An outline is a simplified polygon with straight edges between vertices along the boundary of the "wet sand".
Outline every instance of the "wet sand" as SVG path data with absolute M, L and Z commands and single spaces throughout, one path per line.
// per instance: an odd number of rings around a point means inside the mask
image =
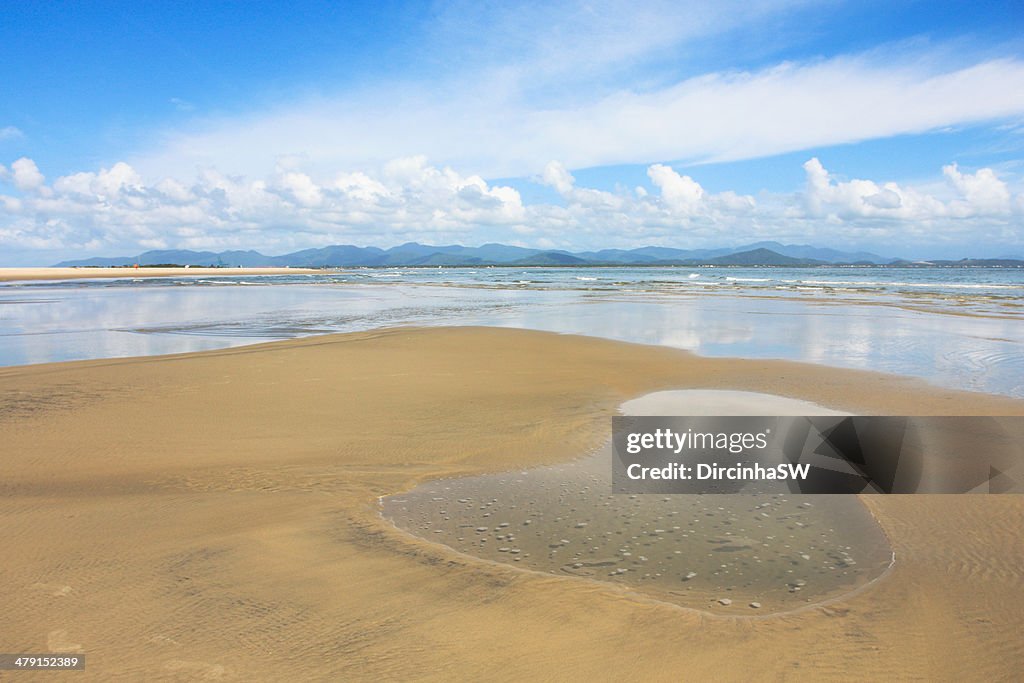
M 319 337 L 204 353 L 0 369 L 0 529 L 5 543 L 0 586 L 0 651 L 83 651 L 88 657 L 82 680 L 139 679 L 197 680 L 396 679 L 466 680 L 751 679 L 1011 679 L 1024 669 L 1024 499 L 1020 496 L 879 496 L 864 498 L 900 558 L 890 573 L 861 592 L 822 607 L 757 619 L 711 616 L 597 582 L 529 572 L 467 556 L 398 531 L 378 515 L 378 499 L 429 481 L 565 462 L 604 443 L 611 416 L 624 400 L 659 389 L 698 388 L 756 391 L 809 400 L 830 408 L 865 414 L 1024 414 L 1022 401 L 936 389 L 916 380 L 792 363 L 699 358 L 678 350 L 519 330 L 439 328 L 391 330 Z
M 609 443 L 594 453 L 562 464 L 505 473 L 432 481 L 382 499 L 382 515 L 404 531 L 471 556 L 541 572 L 603 582 L 684 607 L 739 616 L 787 612 L 843 597 L 879 579 L 895 562 L 885 533 L 857 496 L 774 493 L 727 495 L 612 494 L 612 455 Z M 626 415 L 813 415 L 838 414 L 811 403 L 747 392 L 692 390 L 654 393 L 626 402 L 619 410 Z
M 89 279 L 104 278 L 134 278 L 204 276 L 236 276 L 281 275 L 310 273 L 321 274 L 322 270 L 295 268 L 277 268 L 269 267 L 253 268 L 151 267 L 97 267 L 93 268 L 51 267 L 40 267 L 36 268 L 0 268 L 0 282 Z
M 723 495 L 631 495 L 610 493 L 611 454 L 604 450 L 581 462 L 509 474 L 441 480 L 383 499 L 383 516 L 407 532 L 474 557 L 536 571 L 602 582 L 687 608 L 737 616 L 782 613 L 840 598 L 879 578 L 893 563 L 892 552 L 884 533 L 861 502 L 855 496 Z

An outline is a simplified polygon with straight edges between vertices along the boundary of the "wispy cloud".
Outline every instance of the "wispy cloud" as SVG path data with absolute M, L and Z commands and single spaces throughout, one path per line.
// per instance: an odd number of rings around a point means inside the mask
M 1024 116 L 1024 60 L 999 59 L 947 70 L 912 59 L 902 63 L 880 63 L 867 58 L 845 57 L 809 63 L 787 63 L 757 71 L 713 73 L 645 91 L 624 89 L 594 100 L 553 107 L 527 101 L 516 82 L 486 79 L 473 83 L 445 83 L 428 91 L 418 87 L 365 91 L 339 99 L 315 99 L 270 111 L 198 123 L 193 129 L 169 132 L 159 145 L 131 157 L 132 163 L 147 173 L 190 173 L 199 167 L 215 167 L 230 174 L 271 165 L 282 155 L 303 155 L 314 169 L 369 167 L 397 157 L 422 154 L 441 163 L 498 178 L 530 175 L 553 157 L 573 168 L 670 160 L 697 162 L 747 159 L 812 148 Z
M 4 127 L 0 127 L 0 141 L 2 141 L 23 138 L 25 134 L 19 128 L 12 126 L 6 126 Z
M 672 0 L 656 0 L 640 3 L 623 0 L 575 0 L 553 3 L 519 2 L 489 3 L 461 0 L 442 4 L 427 25 L 422 52 L 439 68 L 464 74 L 498 73 L 515 78 L 524 89 L 538 94 L 556 84 L 561 91 L 598 88 L 612 89 L 624 80 L 639 81 L 658 78 L 657 70 L 676 71 L 681 66 L 679 56 L 688 46 L 747 29 L 749 42 L 757 39 L 758 29 L 774 18 L 786 16 L 814 4 L 811 0 L 722 0 L 713 3 Z M 641 75 L 640 71 L 653 67 L 655 74 Z
M 196 106 L 190 102 L 177 97 L 173 97 L 169 99 L 169 103 L 173 105 L 176 110 L 182 112 L 192 112 L 196 110 Z

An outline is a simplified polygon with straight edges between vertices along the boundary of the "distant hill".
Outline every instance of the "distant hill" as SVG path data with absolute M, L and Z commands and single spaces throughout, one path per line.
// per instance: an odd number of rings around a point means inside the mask
M 187 250 L 154 250 L 130 257 L 99 257 L 81 260 L 63 262 L 56 267 L 109 267 L 134 265 L 174 264 L 200 266 L 264 267 L 274 265 L 274 259 L 254 251 L 199 252 Z
M 565 252 L 555 251 L 537 253 L 514 262 L 508 265 L 539 266 L 564 266 L 585 265 L 592 263 L 586 259 Z
M 687 250 L 650 246 L 632 250 L 632 253 L 653 257 L 660 261 L 674 260 L 678 261 L 687 260 L 712 258 L 748 250 L 750 247 L 706 249 Z
M 137 262 L 138 257 L 94 257 L 60 262 L 54 265 L 54 267 L 106 267 L 129 266 Z
M 569 266 L 598 265 L 605 266 L 684 265 L 758 266 L 885 265 L 915 267 L 931 265 L 955 267 L 1020 267 L 1024 262 L 1010 258 L 930 261 L 911 261 L 882 256 L 868 252 L 848 252 L 805 245 L 786 245 L 776 242 L 763 242 L 732 248 L 686 250 L 666 247 L 650 246 L 630 250 L 608 249 L 575 253 L 559 250 L 542 250 L 492 243 L 476 247 L 453 245 L 435 246 L 409 242 L 387 249 L 349 245 L 337 245 L 308 249 L 277 256 L 268 256 L 252 250 L 215 252 L 182 250 L 153 250 L 135 256 L 113 257 L 96 257 L 59 263 L 57 267 L 102 267 L 109 266 L 171 264 L 224 267 L 307 267 L 458 266 L 506 265 L 515 266 Z
M 895 260 L 891 258 L 886 258 L 870 252 L 846 252 L 828 248 L 822 248 L 805 245 L 784 245 L 778 242 L 766 241 L 749 245 L 743 250 L 766 249 L 788 257 L 808 259 L 830 263 L 862 263 L 885 264 Z
M 708 259 L 706 263 L 711 265 L 734 266 L 802 266 L 827 265 L 824 261 L 812 259 L 790 257 L 765 248 L 758 248 L 751 250 Z
M 606 249 L 598 251 L 580 252 L 575 255 L 592 262 L 609 263 L 632 264 L 653 263 L 661 259 L 653 255 L 641 254 L 636 250 L 629 251 L 617 249 Z M 669 250 L 672 251 L 681 251 L 679 250 Z
M 358 247 L 350 245 L 336 245 L 317 249 L 308 249 L 272 258 L 272 265 L 279 266 L 304 267 L 319 268 L 317 267 L 340 266 L 383 265 L 386 257 L 384 250 L 373 247 Z

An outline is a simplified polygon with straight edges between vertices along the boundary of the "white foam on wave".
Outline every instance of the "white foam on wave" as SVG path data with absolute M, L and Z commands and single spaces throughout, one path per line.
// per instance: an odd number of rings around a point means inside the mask
M 835 280 L 801 279 L 799 280 L 781 280 L 787 283 L 797 283 L 805 285 L 817 285 L 855 287 L 905 287 L 939 289 L 1004 289 L 1011 290 L 1024 288 L 1020 285 L 987 283 L 961 283 L 927 282 L 883 281 L 861 280 Z

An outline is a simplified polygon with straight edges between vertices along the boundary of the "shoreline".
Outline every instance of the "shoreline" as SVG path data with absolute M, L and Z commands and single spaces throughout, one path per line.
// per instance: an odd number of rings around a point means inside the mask
M 7 578 L 0 593 L 8 609 L 0 621 L 7 651 L 46 651 L 72 644 L 89 655 L 90 678 L 166 676 L 173 662 L 193 662 L 199 671 L 221 670 L 239 678 L 334 677 L 483 677 L 500 662 L 513 662 L 510 677 L 600 677 L 678 672 L 699 678 L 742 679 L 752 666 L 779 677 L 799 658 L 802 676 L 830 677 L 840 671 L 882 679 L 896 670 L 927 678 L 953 678 L 966 671 L 997 678 L 1024 664 L 1024 648 L 1014 634 L 1021 627 L 1024 545 L 1019 540 L 1024 501 L 1020 496 L 885 496 L 868 502 L 901 560 L 873 588 L 797 614 L 715 620 L 596 588 L 461 559 L 390 530 L 378 513 L 377 498 L 429 480 L 562 462 L 601 445 L 617 405 L 640 394 L 671 388 L 737 389 L 777 394 L 868 414 L 1024 414 L 1024 400 L 940 389 L 913 379 L 791 362 L 705 358 L 675 349 L 516 329 L 467 327 L 394 329 L 320 336 L 173 356 L 94 360 L 0 368 L 0 431 L 8 450 L 0 465 L 0 529 L 9 540 Z M 283 661 L 268 654 L 285 648 L 327 655 Z
M 127 357 L 246 345 L 276 339 L 402 325 L 516 325 L 551 331 L 593 335 L 641 343 L 660 343 L 689 348 L 707 356 L 745 358 L 770 357 L 816 363 L 829 367 L 873 367 L 883 371 L 924 378 L 940 386 L 1024 398 L 1020 349 L 1022 329 L 1008 303 L 976 305 L 960 298 L 955 311 L 949 302 L 930 305 L 885 296 L 848 298 L 823 294 L 785 296 L 727 289 L 692 295 L 626 291 L 617 296 L 603 290 L 529 290 L 480 288 L 463 284 L 363 282 L 350 271 L 337 276 L 314 273 L 243 277 L 218 268 L 215 275 L 107 280 L 47 281 L 41 288 L 27 283 L 0 286 L 0 302 L 11 333 L 0 339 L 0 365 L 84 359 L 93 356 Z M 574 306 L 576 301 L 599 306 L 600 316 Z M 660 319 L 678 309 L 680 324 L 666 323 Z M 949 352 L 950 345 L 967 355 L 962 364 Z M 352 308 L 352 297 L 365 297 L 365 304 Z
M 441 330 L 505 330 L 573 338 L 577 338 L 644 348 L 661 349 L 686 355 L 695 359 L 722 362 L 785 364 L 804 366 L 822 371 L 833 371 L 894 379 L 920 384 L 925 391 L 933 390 L 938 393 L 950 393 L 1004 399 L 1024 405 L 1024 398 L 1002 393 L 964 388 L 955 389 L 937 384 L 922 376 L 853 368 L 814 361 L 736 356 L 719 356 L 705 355 L 673 346 L 627 341 L 594 335 L 556 332 L 532 328 L 477 325 L 408 325 L 374 327 L 368 330 L 345 332 L 321 332 L 294 337 L 268 340 L 251 337 L 238 337 L 253 340 L 237 344 L 210 349 L 141 355 L 90 358 L 11 365 L 0 365 L 0 379 L 5 371 L 50 366 L 118 362 L 123 362 L 183 358 L 266 347 L 321 340 L 329 342 L 334 338 L 343 336 L 410 331 Z M 795 395 L 785 397 L 800 399 L 804 397 Z M 1005 413 L 1024 415 L 1023 408 L 1021 413 Z
M 248 276 L 298 274 L 322 274 L 326 271 L 317 269 L 276 267 L 244 268 L 234 268 L 176 267 L 172 268 L 150 267 L 31 267 L 24 268 L 0 268 L 0 282 L 86 280 L 103 279 L 173 277 Z

